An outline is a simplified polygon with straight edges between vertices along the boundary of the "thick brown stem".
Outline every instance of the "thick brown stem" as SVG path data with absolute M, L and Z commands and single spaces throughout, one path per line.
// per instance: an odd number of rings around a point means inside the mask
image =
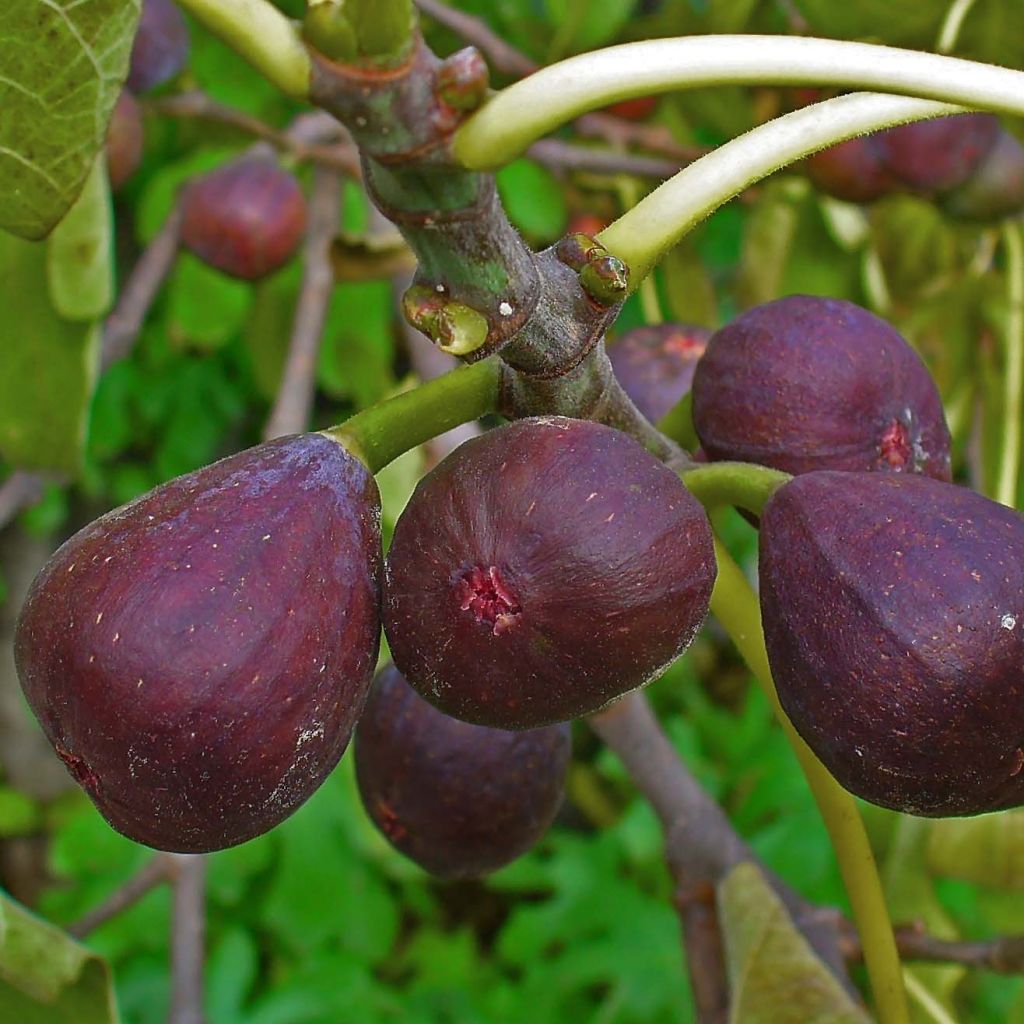
M 728 1013 L 728 985 L 723 945 L 718 923 L 715 887 L 709 882 L 703 881 L 685 889 L 677 889 L 676 902 L 682 925 L 686 955 L 686 965 L 691 985 L 698 1024 L 726 1024 Z
M 205 885 L 206 861 L 203 855 L 172 854 L 175 871 L 171 937 L 172 994 L 169 1024 L 205 1024 L 203 1009 L 203 973 L 205 953 Z

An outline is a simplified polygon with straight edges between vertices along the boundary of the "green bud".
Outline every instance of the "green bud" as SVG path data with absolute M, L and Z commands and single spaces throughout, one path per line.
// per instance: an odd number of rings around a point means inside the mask
M 579 275 L 581 285 L 594 301 L 603 306 L 610 306 L 625 299 L 628 293 L 629 277 L 629 268 L 624 262 L 616 257 L 607 254 L 593 259 L 580 270 Z
M 345 12 L 344 5 L 333 0 L 308 6 L 302 25 L 302 37 L 309 45 L 329 59 L 343 63 L 351 62 L 356 59 L 358 52 L 356 33 Z
M 580 271 L 588 261 L 607 255 L 607 250 L 591 236 L 581 233 L 575 233 L 564 237 L 556 244 L 556 254 L 559 260 L 575 270 Z

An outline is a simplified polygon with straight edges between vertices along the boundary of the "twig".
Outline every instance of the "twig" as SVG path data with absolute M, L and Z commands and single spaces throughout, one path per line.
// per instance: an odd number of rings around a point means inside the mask
M 87 937 L 93 931 L 137 902 L 158 885 L 170 881 L 173 874 L 173 866 L 168 855 L 156 854 L 148 860 L 138 872 L 130 878 L 98 906 L 68 927 L 67 931 L 73 936 L 80 939 Z
M 46 480 L 39 474 L 16 469 L 0 486 L 0 531 L 23 509 L 41 499 Z
M 310 115 L 316 119 L 317 130 L 312 136 L 277 129 L 248 114 L 218 102 L 198 90 L 147 100 L 147 108 L 155 113 L 176 118 L 205 120 L 224 125 L 265 141 L 301 161 L 310 161 L 356 179 L 362 177 L 358 155 L 342 125 L 332 117 L 321 112 Z
M 535 143 L 528 149 L 528 155 L 547 166 L 568 170 L 580 170 L 609 175 L 624 174 L 661 179 L 666 179 L 676 173 L 682 165 L 680 161 L 670 161 L 603 149 L 594 149 L 553 139 L 545 139 Z
M 173 265 L 179 250 L 182 215 L 181 204 L 176 202 L 160 229 L 138 259 L 119 294 L 116 305 L 106 319 L 101 354 L 101 369 L 105 369 L 112 363 L 127 356 L 133 348 L 151 305 Z
M 728 1013 L 728 987 L 723 946 L 718 921 L 714 886 L 705 881 L 687 891 L 677 891 L 676 902 L 682 924 L 686 951 L 686 964 L 693 994 L 697 1024 L 726 1024 Z
M 337 174 L 322 167 L 316 167 L 309 207 L 309 218 L 303 252 L 303 278 L 298 300 L 289 352 L 277 396 L 264 430 L 264 439 L 300 432 L 307 426 L 314 398 L 316 365 L 334 281 L 330 253 L 340 214 L 341 185 Z
M 665 834 L 666 858 L 677 887 L 685 893 L 696 881 L 716 884 L 738 863 L 758 860 L 750 848 L 735 831 L 724 812 L 692 776 L 668 740 L 644 696 L 635 691 L 587 720 L 596 733 L 621 759 L 636 786 L 651 803 L 662 822 Z M 848 985 L 834 914 L 811 905 L 786 884 L 766 870 L 766 876 L 788 908 L 792 918 L 824 962 Z
M 175 870 L 171 939 L 172 997 L 168 1024 L 204 1024 L 203 1003 L 203 973 L 205 950 L 205 886 L 206 860 L 204 855 L 170 854 Z
M 435 0 L 416 0 L 417 6 L 441 25 L 450 29 L 467 42 L 475 46 L 488 57 L 496 69 L 506 74 L 521 76 L 530 74 L 538 65 L 491 30 L 484 20 L 452 8 Z

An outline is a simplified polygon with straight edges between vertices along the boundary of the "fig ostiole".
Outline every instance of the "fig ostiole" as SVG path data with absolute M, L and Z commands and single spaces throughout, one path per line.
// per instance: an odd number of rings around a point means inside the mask
M 337 443 L 320 434 L 288 436 L 254 447 L 161 486 L 85 527 L 58 550 L 35 580 L 18 622 L 15 657 L 25 696 L 58 754 L 113 827 L 143 844 L 166 850 L 195 853 L 220 849 L 259 835 L 285 818 L 312 794 L 341 757 L 366 697 L 378 650 L 381 561 L 378 488 L 368 470 Z

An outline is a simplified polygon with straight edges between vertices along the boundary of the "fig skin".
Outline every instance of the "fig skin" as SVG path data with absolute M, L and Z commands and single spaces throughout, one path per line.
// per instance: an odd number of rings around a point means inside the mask
M 355 732 L 354 747 L 357 780 L 364 807 L 376 826 L 395 848 L 435 876 L 446 879 L 474 878 L 493 872 L 532 848 L 546 832 L 561 805 L 571 752 L 571 727 L 564 723 L 531 730 L 510 731 L 469 724 L 443 714 L 417 694 L 392 664 L 379 673 Z
M 852 139 L 820 151 L 809 157 L 805 165 L 808 176 L 819 190 L 838 199 L 854 203 L 869 203 L 899 189 L 900 183 L 885 165 L 875 137 L 870 135 Z
M 249 281 L 259 280 L 285 265 L 295 253 L 302 239 L 306 223 L 306 203 L 298 181 L 272 159 L 250 155 L 209 172 L 189 184 L 183 194 L 182 244 L 202 261 L 230 276 Z
M 965 113 L 902 125 L 877 133 L 874 140 L 883 162 L 891 173 L 907 188 L 919 194 L 937 195 L 963 184 L 981 163 L 996 143 L 1001 130 L 998 118 L 993 114 Z
M 805 741 L 845 788 L 870 802 L 921 816 L 974 815 L 1024 803 L 1024 521 L 1016 512 L 968 490 L 920 476 L 823 472 L 794 478 L 769 500 L 762 519 L 760 581 L 767 650 L 782 706 Z
M 673 474 L 630 437 L 602 424 L 558 417 L 519 420 L 465 443 L 422 479 L 398 522 L 385 567 L 384 626 L 396 666 L 424 698 L 446 713 L 472 723 L 507 729 L 532 728 L 585 715 L 653 679 L 687 647 L 706 614 L 716 570 L 711 532 L 704 510 Z
M 172 0 L 144 0 L 139 23 L 131 54 L 127 85 L 134 93 L 144 93 L 168 81 L 181 71 L 188 59 L 190 46 L 187 26 L 182 12 Z
M 106 141 L 106 152 L 109 178 L 112 190 L 117 191 L 135 174 L 141 162 L 144 142 L 143 116 L 140 105 L 129 90 L 123 89 L 119 95 L 107 130 Z
M 289 436 L 257 446 L 175 480 L 100 518 L 64 543 L 35 579 L 17 625 L 15 657 L 25 696 L 58 754 L 113 828 L 141 843 L 163 850 L 198 853 L 227 847 L 259 835 L 283 820 L 313 793 L 341 757 L 365 700 L 378 649 L 381 563 L 378 490 L 367 469 L 330 438 L 313 434 Z
M 624 334 L 608 348 L 608 354 L 617 378 L 640 412 L 649 420 L 656 423 L 690 391 L 697 362 L 703 354 L 712 333 L 709 328 L 679 323 L 667 323 L 636 328 Z
M 842 300 L 794 295 L 752 308 L 715 333 L 697 367 L 693 387 L 693 420 L 700 442 L 712 461 L 731 459 L 761 464 L 795 474 L 828 469 L 919 473 L 944 480 L 950 480 L 950 439 L 938 390 L 920 358 L 892 326 L 855 304 Z
M 985 221 L 997 220 L 1024 209 L 1024 148 L 1014 135 L 1001 129 L 998 140 L 982 162 L 962 185 L 943 196 L 943 207 L 952 215 L 966 220 Z

